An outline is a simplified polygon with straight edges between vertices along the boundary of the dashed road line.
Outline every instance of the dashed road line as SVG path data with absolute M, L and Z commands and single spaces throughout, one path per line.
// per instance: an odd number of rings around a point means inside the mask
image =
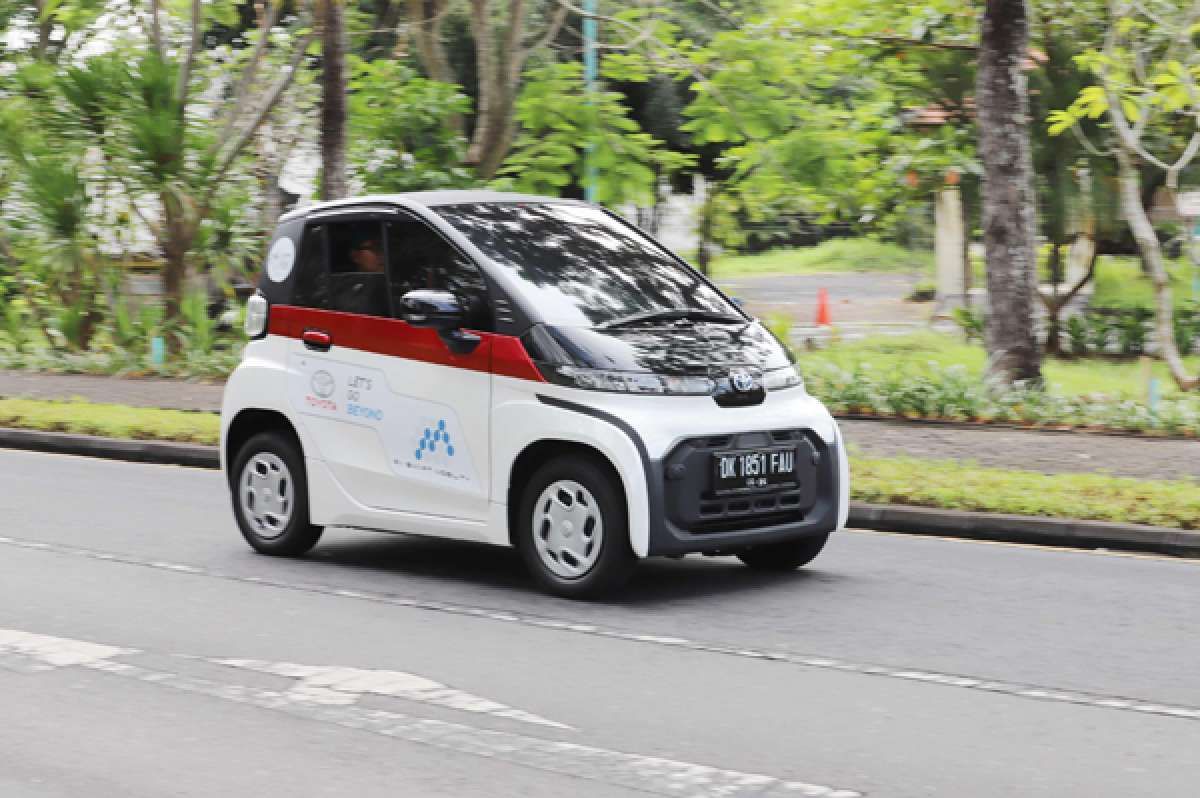
M 680 637 L 636 633 L 603 626 L 565 621 L 535 615 L 417 599 L 369 591 L 347 589 L 316 583 L 294 582 L 267 577 L 237 575 L 204 568 L 91 550 L 60 544 L 24 540 L 0 536 L 0 544 L 69 556 L 111 562 L 228 581 L 379 603 L 393 606 L 450 614 L 692 651 L 782 663 L 817 669 L 880 677 L 969 690 L 1033 700 L 1199 721 L 1200 707 L 1155 702 L 1121 696 L 999 680 L 993 680 L 935 671 L 856 662 L 837 658 L 713 643 Z

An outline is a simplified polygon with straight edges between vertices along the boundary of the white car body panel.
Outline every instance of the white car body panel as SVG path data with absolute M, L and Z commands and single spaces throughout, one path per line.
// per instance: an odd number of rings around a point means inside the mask
M 604 458 L 619 476 L 626 500 L 630 547 L 639 556 L 686 551 L 737 551 L 764 541 L 736 536 L 757 531 L 752 518 L 733 517 L 732 527 L 678 521 L 688 532 L 665 530 L 663 462 L 686 440 L 785 430 L 812 430 L 802 438 L 837 460 L 819 472 L 826 491 L 812 516 L 762 512 L 769 543 L 829 531 L 844 528 L 849 512 L 849 468 L 844 442 L 836 422 L 822 404 L 798 386 L 768 393 L 759 405 L 721 407 L 712 396 L 673 396 L 595 391 L 544 381 L 529 356 L 533 349 L 524 338 L 534 327 L 528 315 L 524 327 L 486 334 L 471 361 L 450 353 L 428 328 L 423 350 L 388 347 L 413 335 L 414 328 L 391 318 L 386 334 L 340 342 L 332 326 L 332 347 L 325 353 L 307 346 L 295 325 L 248 342 L 242 362 L 227 382 L 222 408 L 221 461 L 227 474 L 233 465 L 227 439 L 231 425 L 242 411 L 264 411 L 282 416 L 296 433 L 306 464 L 310 521 L 318 526 L 341 526 L 511 545 L 510 502 L 520 500 L 513 484 L 513 467 L 528 448 L 546 440 L 586 446 Z M 446 192 L 356 199 L 293 212 L 280 220 L 297 237 L 305 219 L 327 217 L 370 203 L 410 210 L 478 264 L 487 258 L 458 230 L 429 210 L 435 205 L 466 201 L 538 201 L 509 195 Z M 296 258 L 296 249 L 283 246 L 273 279 L 280 289 Z M 694 507 L 713 498 L 705 482 L 693 494 L 673 493 Z M 276 301 L 283 311 L 329 315 L 310 306 L 293 305 L 288 293 Z M 694 460 L 684 472 L 705 479 L 708 460 Z M 512 288 L 514 277 L 496 269 L 496 286 Z M 498 339 L 506 345 L 504 361 L 494 356 Z

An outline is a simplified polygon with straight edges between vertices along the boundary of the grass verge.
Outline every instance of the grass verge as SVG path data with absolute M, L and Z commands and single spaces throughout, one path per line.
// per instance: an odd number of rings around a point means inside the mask
M 92 403 L 80 400 L 58 401 L 7 398 L 0 400 L 0 426 L 130 439 L 172 441 L 216 445 L 219 437 L 219 416 L 214 413 L 132 407 L 120 405 Z
M 986 468 L 963 462 L 906 458 L 850 457 L 852 498 L 857 500 L 959 510 L 1145 524 L 1186 529 L 1200 529 L 1200 485 L 1189 481 L 1144 480 L 1091 473 L 1050 475 L 1034 472 Z
M 971 378 L 982 378 L 987 362 L 987 354 L 981 344 L 967 342 L 960 336 L 927 331 L 908 335 L 882 336 L 834 344 L 827 349 L 799 354 L 801 368 L 806 363 L 830 364 L 849 371 L 867 368 L 878 373 L 908 373 L 912 375 L 928 375 L 931 371 L 961 366 Z M 1049 392 L 1061 396 L 1101 395 L 1117 398 L 1144 400 L 1147 394 L 1146 367 L 1137 360 L 1115 360 L 1093 357 L 1084 359 L 1046 359 L 1043 364 L 1043 373 Z M 1149 375 L 1158 378 L 1163 397 L 1176 396 L 1178 392 L 1164 363 L 1154 359 L 1149 365 Z M 1190 371 L 1200 370 L 1200 356 L 1192 355 L 1184 359 Z
M 813 247 L 777 249 L 750 255 L 725 255 L 713 260 L 711 272 L 715 278 L 730 278 L 772 274 L 809 274 L 843 272 L 915 272 L 932 275 L 933 271 L 933 256 L 931 252 L 908 250 L 896 244 L 866 238 L 831 239 Z
M 1097 474 L 1047 475 L 1035 472 L 987 468 L 957 461 L 851 456 L 852 495 L 855 500 L 950 509 L 1147 524 L 1188 529 L 1200 529 L 1200 485 L 1187 481 L 1144 480 Z M 99 435 L 107 437 L 217 444 L 220 418 L 214 413 L 139 408 L 79 401 L 0 399 L 0 426 Z
M 1130 257 L 1103 257 L 1097 262 L 1092 307 L 1155 309 L 1153 282 L 1142 271 L 1138 259 Z M 1166 262 L 1171 281 L 1174 306 L 1179 307 L 1187 306 L 1193 301 L 1192 286 L 1192 268 L 1187 259 Z

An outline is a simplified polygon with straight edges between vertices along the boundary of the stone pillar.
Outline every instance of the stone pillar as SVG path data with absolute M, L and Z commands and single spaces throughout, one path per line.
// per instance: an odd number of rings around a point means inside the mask
M 944 313 L 957 306 L 964 304 L 966 291 L 964 258 L 965 249 L 962 202 L 958 186 L 948 185 L 942 187 L 935 196 L 935 240 L 937 313 Z

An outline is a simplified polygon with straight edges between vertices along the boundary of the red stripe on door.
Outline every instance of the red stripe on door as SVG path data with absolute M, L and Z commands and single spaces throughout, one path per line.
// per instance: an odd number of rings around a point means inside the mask
M 343 347 L 367 352 L 539 382 L 546 382 L 517 337 L 477 331 L 482 340 L 474 351 L 463 356 L 452 353 L 435 330 L 414 327 L 401 320 L 367 316 L 286 305 L 275 305 L 270 308 L 268 334 L 300 339 L 305 329 L 318 329 L 330 334 L 333 348 Z

